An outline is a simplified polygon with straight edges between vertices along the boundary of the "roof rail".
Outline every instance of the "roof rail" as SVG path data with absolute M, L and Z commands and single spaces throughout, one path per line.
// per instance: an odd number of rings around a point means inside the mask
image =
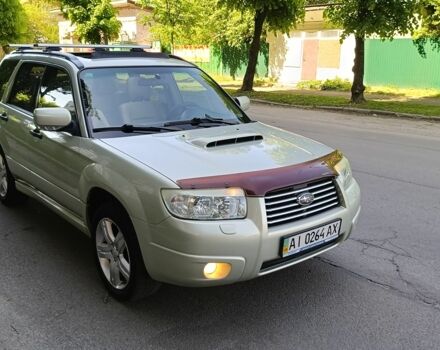
M 84 68 L 84 66 L 82 62 L 74 55 L 70 53 L 60 52 L 60 50 L 53 50 L 37 51 L 32 49 L 27 46 L 18 46 L 17 44 L 18 49 L 17 50 L 12 52 L 11 55 L 18 54 L 26 53 L 27 52 L 36 55 L 47 55 L 65 59 L 71 62 L 80 69 Z
M 180 57 L 159 52 L 144 51 L 149 48 L 150 50 L 151 46 L 145 45 L 99 45 L 67 44 L 47 44 L 10 44 L 8 47 L 17 49 L 10 54 L 21 54 L 26 53 L 38 55 L 48 55 L 65 59 L 71 62 L 81 69 L 84 68 L 84 64 L 79 58 L 95 59 L 124 57 L 131 58 L 171 58 L 180 60 L 192 65 L 195 66 L 194 64 Z M 90 48 L 94 50 L 87 52 L 70 52 L 60 51 L 64 48 Z M 119 50 L 122 49 L 129 49 L 129 51 L 125 50 Z
M 148 49 L 153 48 L 149 45 L 125 45 L 127 44 L 119 45 L 102 45 L 98 44 L 94 45 L 90 44 L 63 44 L 41 43 L 37 43 L 33 44 L 9 44 L 8 47 L 15 48 L 21 51 L 27 49 L 27 50 L 32 49 L 44 49 L 48 51 L 59 51 L 64 48 L 79 48 L 100 49 L 129 49 L 134 51 Z

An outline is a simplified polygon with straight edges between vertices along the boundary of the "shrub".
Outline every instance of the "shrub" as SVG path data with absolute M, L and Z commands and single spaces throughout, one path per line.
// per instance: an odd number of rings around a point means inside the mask
M 303 81 L 299 82 L 296 87 L 301 90 L 320 90 L 325 91 L 329 90 L 338 91 L 351 91 L 351 83 L 349 80 L 338 78 L 332 79 L 328 79 L 324 81 L 319 80 L 315 80 Z
M 296 86 L 298 89 L 305 90 L 321 90 L 322 81 L 318 80 L 309 80 L 307 81 L 302 81 L 298 82 Z
M 336 77 L 338 78 L 332 79 L 328 79 L 323 82 L 321 86 L 321 90 L 326 90 L 345 91 L 350 91 L 352 85 L 350 81 L 345 79 L 343 79 Z

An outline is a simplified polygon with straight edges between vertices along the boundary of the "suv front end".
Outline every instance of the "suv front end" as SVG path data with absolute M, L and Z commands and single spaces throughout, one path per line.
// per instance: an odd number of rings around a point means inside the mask
M 245 190 L 238 188 L 191 190 L 173 189 L 164 191 L 162 209 L 170 216 L 159 224 L 145 226 L 147 223 L 140 223 L 139 230 L 149 231 L 151 241 L 143 247 L 144 255 L 148 257 L 147 266 L 150 275 L 158 281 L 185 286 L 193 287 L 223 285 L 248 280 L 286 268 L 321 254 L 336 247 L 349 237 L 358 220 L 360 212 L 360 192 L 359 185 L 353 177 L 347 159 L 341 157 L 339 162 L 335 165 L 335 176 L 292 185 L 287 188 L 300 187 L 299 193 L 308 193 L 307 185 L 325 184 L 316 188 L 316 192 L 321 192 L 325 199 L 307 213 L 307 205 L 294 213 L 299 217 L 287 222 L 277 222 L 271 225 L 268 217 L 267 196 L 245 195 Z M 226 196 L 241 196 L 245 196 L 246 206 L 245 217 L 227 220 L 220 218 L 205 219 L 207 217 L 186 219 L 169 209 L 170 194 L 180 192 L 202 197 L 217 196 L 222 192 Z M 336 222 L 340 223 L 338 235 L 327 242 L 320 243 L 303 251 L 284 257 L 282 253 L 283 239 Z M 335 198 L 335 204 L 328 207 L 327 198 Z M 284 200 L 289 199 L 288 195 L 280 198 Z M 330 182 L 334 187 L 325 187 Z M 337 192 L 333 197 L 332 188 Z M 247 177 L 251 182 L 253 177 Z M 198 187 L 193 184 L 188 187 Z

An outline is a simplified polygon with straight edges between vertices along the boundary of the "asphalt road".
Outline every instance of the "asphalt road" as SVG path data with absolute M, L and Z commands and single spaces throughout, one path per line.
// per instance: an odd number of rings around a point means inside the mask
M 274 349 L 440 349 L 440 124 L 356 116 L 255 105 L 250 112 L 255 119 L 308 136 L 343 150 L 350 158 L 354 172 L 363 190 L 363 211 L 358 228 L 349 241 L 325 255 L 283 271 L 255 280 L 231 286 L 207 289 L 192 289 L 164 286 L 158 294 L 143 302 L 121 304 L 107 297 L 97 277 L 90 252 L 89 240 L 34 200 L 19 209 L 0 208 L 0 349 Z

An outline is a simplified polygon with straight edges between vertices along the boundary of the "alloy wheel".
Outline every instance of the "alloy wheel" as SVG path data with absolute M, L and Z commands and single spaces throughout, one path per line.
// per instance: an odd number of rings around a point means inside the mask
M 110 285 L 116 289 L 121 290 L 127 286 L 130 280 L 131 267 L 129 250 L 123 234 L 119 227 L 109 218 L 103 218 L 98 223 L 96 231 L 96 250 L 102 271 Z
M 0 197 L 4 198 L 7 194 L 8 190 L 8 177 L 6 163 L 4 158 L 2 154 L 0 154 Z

